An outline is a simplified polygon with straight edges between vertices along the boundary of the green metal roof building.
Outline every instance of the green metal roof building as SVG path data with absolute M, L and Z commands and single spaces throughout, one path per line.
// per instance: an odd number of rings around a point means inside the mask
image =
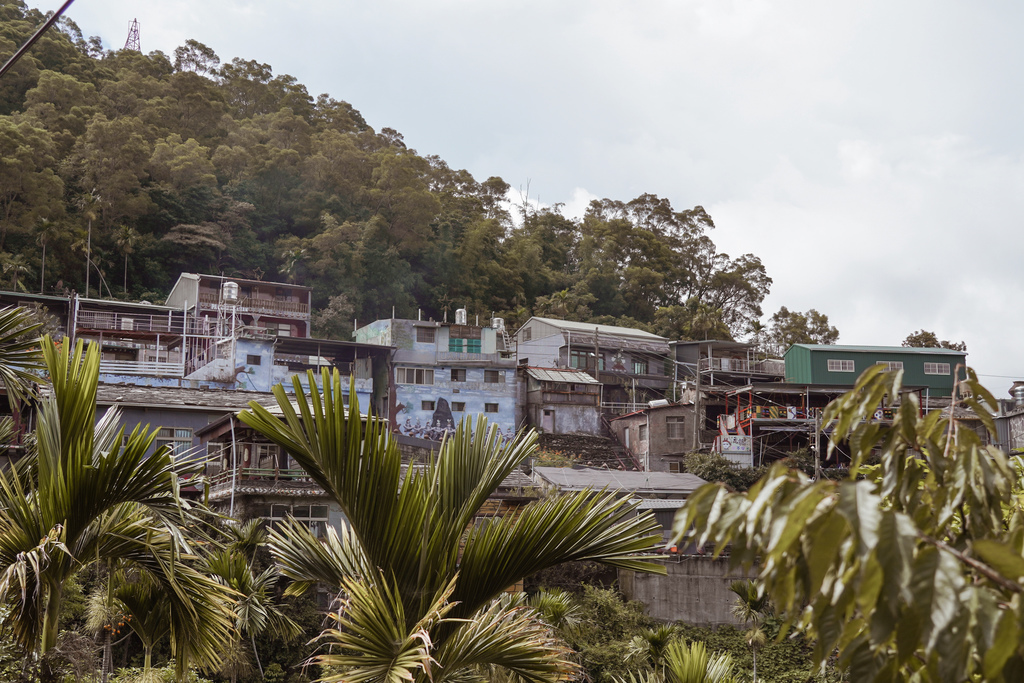
M 904 371 L 903 383 L 907 386 L 925 387 L 931 396 L 951 396 L 954 385 L 957 366 L 965 364 L 966 352 L 940 348 L 926 348 L 795 344 L 784 354 L 786 382 L 839 385 L 853 385 L 862 372 L 875 364 L 887 364 L 891 370 L 900 369 Z

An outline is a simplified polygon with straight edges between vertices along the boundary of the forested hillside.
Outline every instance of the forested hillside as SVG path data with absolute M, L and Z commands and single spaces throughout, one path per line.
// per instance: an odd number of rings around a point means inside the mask
M 508 183 L 497 177 L 479 180 L 433 156 L 418 155 L 394 129 L 374 130 L 352 105 L 324 94 L 314 97 L 292 76 L 274 74 L 271 65 L 238 59 L 223 64 L 211 48 L 191 40 L 171 54 L 104 51 L 98 39 L 84 39 L 74 23 L 62 19 L 0 83 L 0 248 L 5 288 L 86 293 L 86 253 L 91 240 L 90 294 L 161 301 L 181 270 L 288 281 L 313 286 L 317 332 L 346 339 L 354 318 L 365 321 L 390 314 L 440 316 L 460 306 L 485 320 L 493 312 L 515 324 L 534 314 L 642 327 L 678 339 L 760 335 L 761 304 L 772 282 L 757 256 L 720 254 L 711 238 L 712 219 L 700 206 L 680 211 L 666 199 L 646 194 L 629 201 L 595 201 L 581 221 L 565 217 L 556 209 L 536 210 L 507 204 Z M 0 55 L 12 54 L 45 18 L 16 1 L 0 4 Z

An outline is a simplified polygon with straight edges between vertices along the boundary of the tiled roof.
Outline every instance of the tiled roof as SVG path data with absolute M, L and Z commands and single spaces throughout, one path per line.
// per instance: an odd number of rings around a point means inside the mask
M 170 409 L 180 408 L 193 409 L 227 410 L 234 411 L 248 407 L 249 402 L 254 400 L 263 405 L 276 405 L 276 400 L 272 393 L 235 390 L 205 390 L 177 387 L 159 387 L 149 386 L 100 384 L 97 393 L 97 405 L 104 405 L 160 407 Z

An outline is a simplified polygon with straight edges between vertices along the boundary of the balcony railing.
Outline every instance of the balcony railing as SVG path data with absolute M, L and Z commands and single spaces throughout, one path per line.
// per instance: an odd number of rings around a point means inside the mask
M 121 332 L 140 332 L 178 334 L 183 334 L 184 324 L 181 313 L 171 316 L 163 315 L 127 314 L 86 310 L 81 310 L 77 319 L 77 327 L 81 330 L 109 330 Z
M 166 362 L 118 361 L 108 360 L 103 360 L 100 364 L 100 373 L 114 375 L 147 376 L 172 377 L 184 377 L 184 363 Z
M 237 482 L 244 482 L 248 484 L 259 482 L 270 484 L 280 482 L 308 484 L 314 482 L 305 471 L 301 469 L 252 468 L 241 467 L 236 469 L 225 469 L 208 475 L 207 478 L 213 488 L 230 485 L 234 476 L 237 472 Z
M 307 303 L 248 297 L 241 297 L 235 306 L 238 313 L 253 313 L 275 315 L 283 315 L 291 317 L 306 317 L 309 313 L 309 307 Z M 200 304 L 207 308 L 217 308 L 221 306 L 220 297 L 217 293 L 200 292 L 198 298 Z
M 785 376 L 785 363 L 781 360 L 774 359 L 751 361 L 746 359 L 718 357 L 719 358 L 700 358 L 700 370 L 707 372 L 728 372 L 742 374 L 761 374 Z
M 515 360 L 511 358 L 507 358 L 498 353 L 473 353 L 457 352 L 437 351 L 436 356 L 436 362 L 475 363 L 482 363 L 494 365 L 511 367 L 515 366 Z

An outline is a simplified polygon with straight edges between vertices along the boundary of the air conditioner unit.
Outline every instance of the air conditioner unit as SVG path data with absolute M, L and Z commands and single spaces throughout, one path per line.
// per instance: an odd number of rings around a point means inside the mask
M 134 320 L 130 318 L 122 318 L 120 321 L 120 329 L 123 331 L 132 331 L 134 328 Z

